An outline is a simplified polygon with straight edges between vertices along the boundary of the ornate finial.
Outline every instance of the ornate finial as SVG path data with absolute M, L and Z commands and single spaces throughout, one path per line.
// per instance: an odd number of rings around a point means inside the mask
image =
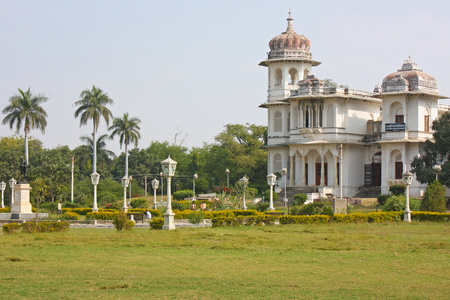
M 286 32 L 287 32 L 293 31 L 293 27 L 292 23 L 294 22 L 292 22 L 293 20 L 291 16 L 291 11 L 289 8 L 288 19 L 287 17 L 288 24 Z

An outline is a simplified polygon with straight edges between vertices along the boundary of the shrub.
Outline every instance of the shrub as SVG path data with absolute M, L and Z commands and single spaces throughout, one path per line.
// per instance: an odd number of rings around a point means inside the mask
M 21 227 L 22 226 L 18 223 L 11 223 L 7 224 L 4 224 L 2 227 L 4 233 L 7 234 L 13 234 L 17 232 Z
M 359 213 L 352 213 L 350 214 L 335 214 L 333 218 L 333 221 L 339 223 L 354 223 L 367 222 L 368 220 L 368 216 L 367 214 Z
M 310 204 L 299 206 L 295 206 L 290 209 L 291 216 L 292 215 L 317 215 L 324 214 L 324 210 L 325 204 L 323 203 L 310 203 Z
M 68 212 L 68 211 L 76 213 L 80 215 L 86 215 L 90 212 L 92 212 L 92 208 L 63 208 L 62 211 L 64 212 Z
M 110 209 L 108 210 L 112 209 L 117 210 L 121 210 L 121 205 L 120 207 L 119 203 L 110 203 L 106 205 L 105 208 L 106 209 Z
M 127 219 L 127 214 L 123 212 L 118 212 L 113 222 L 114 227 L 118 230 L 116 231 L 128 230 L 132 230 L 132 228 L 135 224 L 136 223 L 132 221 Z
M 368 222 L 373 223 L 379 223 L 391 221 L 401 221 L 403 216 L 403 212 L 397 212 L 391 211 L 393 212 L 372 212 L 367 214 L 368 220 Z
M 264 212 L 268 209 L 269 205 L 270 204 L 264 203 L 257 203 L 256 206 L 255 205 L 257 211 L 260 212 Z
M 330 219 L 330 216 L 326 215 L 319 215 L 305 216 L 307 215 L 295 216 L 288 215 L 286 216 L 281 216 L 278 218 L 280 224 L 311 224 L 328 223 Z
M 429 212 L 418 212 L 414 211 L 413 213 L 412 211 L 412 219 L 418 221 L 423 221 L 442 222 L 449 222 L 450 220 L 450 213 Z
M 188 219 L 190 223 L 197 224 L 198 224 L 204 220 L 205 214 L 203 211 L 194 211 L 196 212 L 191 212 L 187 215 L 187 219 Z
M 40 209 L 45 209 L 49 211 L 50 212 L 56 213 L 57 211 L 57 202 L 49 202 L 45 203 L 42 203 L 39 205 Z
M 377 197 L 377 201 L 380 206 L 383 206 L 385 203 L 387 199 L 390 199 L 388 198 L 392 196 L 390 195 L 380 195 Z
M 73 212 L 67 211 L 69 212 L 65 212 L 61 217 L 61 220 L 78 220 L 80 219 L 79 215 Z
M 64 202 L 62 206 L 64 208 L 78 208 L 82 206 L 78 203 L 72 202 Z
M 150 224 L 150 228 L 156 230 L 161 230 L 163 225 L 164 225 L 164 218 L 154 218 L 148 223 Z
M 323 207 L 323 209 L 322 214 L 325 215 L 329 215 L 331 219 L 332 217 L 333 219 L 334 214 L 332 208 L 327 206 Z
M 270 189 L 268 190 L 266 190 L 263 194 L 264 199 L 268 201 L 270 201 Z M 279 199 L 279 195 L 277 193 L 273 192 L 273 201 L 277 201 Z
M 172 195 L 175 200 L 182 200 L 186 198 L 189 198 L 193 196 L 193 191 L 191 190 L 181 190 L 174 192 Z
M 386 204 L 382 206 L 382 210 L 385 211 L 404 211 L 406 206 L 406 200 L 405 196 L 392 196 L 384 203 Z M 410 209 L 415 211 L 419 210 L 420 206 L 420 200 L 412 198 L 410 198 Z
M 443 213 L 446 211 L 445 188 L 439 181 L 435 180 L 435 181 L 428 185 L 420 208 L 424 211 L 440 212 Z
M 389 188 L 389 190 L 392 194 L 396 196 L 403 195 L 405 194 L 406 186 L 404 185 L 391 185 Z
M 174 201 L 172 203 L 172 208 L 173 210 L 177 210 L 181 211 L 188 210 L 189 208 L 189 204 L 184 202 Z
M 152 217 L 162 217 L 162 214 L 160 210 L 150 209 L 137 208 L 133 208 L 128 210 L 128 213 L 145 213 L 145 210 L 147 210 L 151 213 Z
M 148 206 L 148 199 L 144 198 L 135 198 L 131 200 L 130 204 L 132 208 L 147 208 Z
M 101 203 L 109 203 L 116 202 L 119 198 L 112 192 L 108 191 L 104 191 L 100 192 L 99 190 L 98 197 L 98 202 Z
M 99 211 L 97 212 L 89 212 L 86 216 L 86 220 L 114 220 L 119 212 L 118 211 L 114 212 L 109 212 Z
M 261 215 L 251 216 L 246 216 L 230 217 L 222 216 L 216 217 L 212 219 L 212 227 L 234 226 L 238 226 L 245 225 L 249 226 L 274 225 L 276 217 L 264 215 L 262 213 Z
M 39 232 L 37 233 L 48 232 L 61 232 L 68 231 L 70 227 L 70 225 L 67 221 L 59 222 L 49 221 L 46 221 L 42 222 L 27 222 L 22 224 L 22 231 L 28 233 L 32 233 Z
M 306 202 L 307 198 L 307 195 L 303 193 L 300 193 L 293 196 L 294 201 L 294 205 L 297 206 L 302 205 Z
M 3 207 L 5 208 L 0 208 L 0 213 L 9 213 L 10 211 L 10 207 Z

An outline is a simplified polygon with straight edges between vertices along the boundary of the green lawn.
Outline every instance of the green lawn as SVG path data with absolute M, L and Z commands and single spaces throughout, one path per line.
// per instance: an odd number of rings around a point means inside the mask
M 449 224 L 429 223 L 390 223 L 386 224 L 348 224 L 294 225 L 229 228 L 178 229 L 174 231 L 151 231 L 147 229 L 135 229 L 131 232 L 120 232 L 104 229 L 73 229 L 65 233 L 0 235 L 0 299 L 124 299 L 128 298 L 147 299 L 317 299 L 444 299 L 450 296 L 450 228 Z

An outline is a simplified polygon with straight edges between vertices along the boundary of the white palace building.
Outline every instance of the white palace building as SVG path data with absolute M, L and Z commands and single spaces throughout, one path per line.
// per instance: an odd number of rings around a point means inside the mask
M 323 194 L 331 193 L 339 197 L 342 182 L 343 197 L 354 197 L 363 187 L 377 187 L 382 194 L 387 194 L 390 185 L 401 184 L 402 174 L 411 169 L 410 163 L 423 149 L 425 140 L 432 138 L 431 123 L 450 107 L 438 104 L 439 99 L 447 98 L 438 93 L 437 80 L 424 72 L 410 58 L 404 62 L 400 69 L 384 78 L 381 86 L 377 86 L 373 92 L 369 92 L 337 87 L 324 87 L 324 81 L 315 77 L 312 68 L 321 64 L 312 58 L 309 40 L 294 31 L 290 14 L 286 31 L 272 39 L 269 44 L 270 50 L 267 59 L 259 64 L 268 68 L 268 100 L 260 106 L 268 110 L 268 173 L 276 173 L 287 167 L 287 174 L 278 184 L 305 190 L 315 188 Z M 427 186 L 414 179 L 410 189 L 411 197 L 422 197 Z

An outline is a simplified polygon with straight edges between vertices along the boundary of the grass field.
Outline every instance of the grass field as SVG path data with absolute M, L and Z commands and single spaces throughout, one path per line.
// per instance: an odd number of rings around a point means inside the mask
M 178 229 L 174 231 L 151 231 L 147 229 L 135 229 L 131 232 L 120 232 L 104 229 L 73 229 L 65 233 L 0 235 L 0 299 L 205 299 L 400 299 L 450 299 L 450 228 L 449 224 L 429 223 L 390 223 L 386 224 L 340 224 L 188 229 Z

